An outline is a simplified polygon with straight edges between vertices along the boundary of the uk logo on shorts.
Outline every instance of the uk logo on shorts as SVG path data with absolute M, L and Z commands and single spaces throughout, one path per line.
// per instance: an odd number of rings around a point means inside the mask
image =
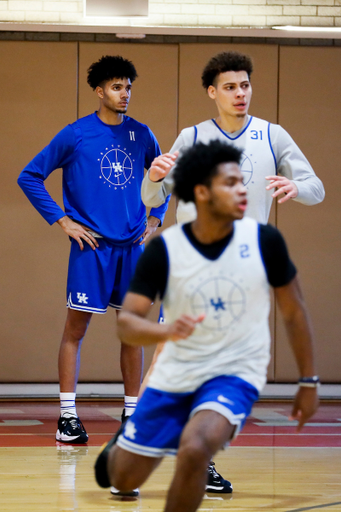
M 124 436 L 133 440 L 135 439 L 135 435 L 137 431 L 133 422 L 129 420 L 126 425 L 125 428 L 124 432 Z
M 86 293 L 77 292 L 77 299 L 79 304 L 88 304 L 88 300 L 89 298 L 86 294 Z

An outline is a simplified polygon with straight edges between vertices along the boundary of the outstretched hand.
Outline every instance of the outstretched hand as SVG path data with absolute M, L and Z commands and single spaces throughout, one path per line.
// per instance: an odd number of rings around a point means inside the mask
M 96 239 L 87 229 L 87 228 L 78 223 L 75 222 L 66 215 L 57 221 L 58 223 L 66 234 L 77 241 L 81 250 L 85 249 L 84 248 L 83 241 L 89 244 L 94 251 L 99 245 Z
M 295 397 L 292 412 L 289 420 L 296 420 L 299 422 L 297 426 L 297 432 L 301 431 L 302 428 L 309 418 L 315 413 L 318 408 L 319 400 L 317 392 L 317 388 L 303 387 L 299 387 Z
M 179 318 L 172 324 L 168 325 L 168 334 L 167 339 L 173 341 L 177 341 L 181 339 L 185 339 L 189 337 L 193 332 L 196 327 L 196 323 L 201 323 L 205 317 L 204 313 L 195 317 L 187 315 L 183 315 Z M 164 325 L 167 327 L 167 324 Z
M 162 180 L 167 176 L 174 165 L 177 157 L 178 157 L 179 153 L 177 150 L 174 154 L 167 153 L 159 156 L 154 159 L 151 166 L 149 170 L 149 178 L 152 182 L 156 182 Z
M 277 189 L 272 195 L 273 199 L 282 194 L 286 194 L 278 200 L 278 203 L 283 203 L 289 200 L 289 199 L 297 197 L 298 191 L 296 184 L 294 182 L 283 176 L 267 176 L 265 179 L 271 182 L 267 187 L 266 185 L 266 190 Z

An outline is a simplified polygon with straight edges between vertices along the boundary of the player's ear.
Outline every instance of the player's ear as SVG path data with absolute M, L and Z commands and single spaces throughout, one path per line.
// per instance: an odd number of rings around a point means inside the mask
M 206 202 L 210 197 L 210 191 L 208 187 L 206 185 L 202 184 L 197 184 L 194 188 L 193 193 L 194 191 L 195 202 Z
M 212 85 L 210 85 L 207 90 L 208 95 L 211 99 L 215 99 L 216 97 L 216 90 L 214 86 Z
M 103 99 L 104 95 L 104 92 L 102 87 L 98 86 L 97 86 L 95 90 L 96 93 L 100 99 Z

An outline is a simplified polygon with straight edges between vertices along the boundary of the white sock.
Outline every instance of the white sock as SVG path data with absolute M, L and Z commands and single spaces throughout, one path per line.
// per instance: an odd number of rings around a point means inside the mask
M 61 416 L 70 417 L 70 416 L 77 417 L 77 413 L 76 409 L 75 402 L 76 393 L 62 393 L 61 391 L 60 396 L 60 412 Z
M 133 397 L 125 395 L 124 400 L 125 415 L 127 416 L 131 416 L 135 410 L 137 403 L 138 397 Z

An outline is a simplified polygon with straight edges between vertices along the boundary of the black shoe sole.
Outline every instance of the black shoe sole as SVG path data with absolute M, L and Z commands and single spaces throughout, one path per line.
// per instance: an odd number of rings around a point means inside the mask
M 117 440 L 119 436 L 123 430 L 123 424 L 121 426 L 115 435 L 102 449 L 98 456 L 94 467 L 95 471 L 95 476 L 97 484 L 103 488 L 107 488 L 112 486 L 109 480 L 107 469 L 107 463 L 108 457 L 110 450 Z
M 111 490 L 111 494 L 114 496 L 123 497 L 135 497 L 139 496 L 139 491 L 138 491 L 132 490 L 134 491 L 121 492 L 123 491 L 113 492 Z
M 70 440 L 70 441 L 58 439 L 56 437 L 56 442 L 59 442 L 65 444 L 74 445 L 87 444 L 88 440 L 77 440 L 79 439 Z
M 206 487 L 206 493 L 224 494 L 231 494 L 233 492 L 233 488 L 231 487 L 232 488 L 223 489 L 217 490 L 219 489 L 207 489 Z

